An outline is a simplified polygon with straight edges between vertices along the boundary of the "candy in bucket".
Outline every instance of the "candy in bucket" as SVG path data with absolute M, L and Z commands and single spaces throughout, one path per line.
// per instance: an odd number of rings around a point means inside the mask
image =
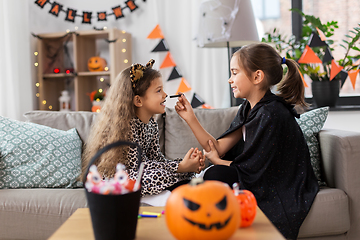
M 90 211 L 92 224 L 95 238 L 97 240 L 134 239 L 136 234 L 136 230 L 141 194 L 140 184 L 144 165 L 141 160 L 141 149 L 138 144 L 130 142 L 119 141 L 108 145 L 98 151 L 90 161 L 83 179 L 87 199 Z M 114 147 L 122 145 L 128 145 L 131 147 L 137 147 L 138 153 L 138 176 L 135 182 L 129 179 L 124 166 L 120 165 L 116 165 L 116 173 L 113 179 L 103 179 L 97 170 L 96 166 L 93 165 L 100 155 Z
M 125 194 L 130 192 L 137 191 L 139 187 L 138 184 L 135 190 L 135 180 L 129 179 L 126 169 L 125 165 L 118 163 L 116 167 L 116 172 L 113 179 L 103 179 L 97 170 L 97 166 L 93 165 L 89 168 L 89 171 L 85 185 L 85 188 L 90 192 L 107 195 L 108 194 L 114 194 L 116 195 L 121 194 Z

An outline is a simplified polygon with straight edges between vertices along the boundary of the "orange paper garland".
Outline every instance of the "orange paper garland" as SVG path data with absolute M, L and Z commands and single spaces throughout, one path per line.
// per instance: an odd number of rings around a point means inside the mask
M 164 39 L 164 37 L 160 28 L 159 24 L 157 25 L 156 26 L 148 36 L 147 38 L 150 39 Z
M 360 70 L 358 69 L 356 70 L 352 70 L 348 71 L 348 75 L 350 79 L 354 90 L 355 90 L 355 85 L 358 74 Z
M 176 65 L 172 58 L 171 54 L 169 53 L 171 52 L 168 52 L 163 62 L 160 67 L 160 69 L 166 68 L 169 67 L 175 67 Z
M 316 28 L 318 33 L 321 40 L 324 41 L 327 39 L 324 33 L 317 27 Z
M 330 81 L 334 79 L 337 74 L 343 69 L 343 67 L 338 65 L 337 62 L 333 59 L 331 62 L 330 78 Z
M 184 78 L 182 78 L 180 84 L 176 93 L 181 92 L 183 93 L 186 92 L 190 91 L 192 89 L 188 83 Z
M 312 50 L 307 44 L 303 53 L 298 61 L 298 63 L 302 63 L 306 64 L 307 63 L 322 63 L 321 59 L 317 56 L 313 50 Z

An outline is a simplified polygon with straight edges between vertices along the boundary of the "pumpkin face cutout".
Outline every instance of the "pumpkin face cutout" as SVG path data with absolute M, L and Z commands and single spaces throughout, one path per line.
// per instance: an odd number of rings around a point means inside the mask
M 104 71 L 106 66 L 107 66 L 107 63 L 105 59 L 98 56 L 93 56 L 95 57 L 91 57 L 88 61 L 88 70 L 93 72 L 100 71 Z
M 240 227 L 246 227 L 251 226 L 254 220 L 256 215 L 257 203 L 256 199 L 252 192 L 244 189 L 242 190 L 239 189 L 239 185 L 235 182 L 233 186 L 233 191 L 236 198 L 240 207 L 240 217 L 241 215 Z
M 166 203 L 165 210 L 165 215 L 167 226 L 174 237 L 179 240 L 191 239 L 196 240 L 216 240 L 227 239 L 231 237 L 237 229 L 240 223 L 239 206 L 235 197 L 228 185 L 218 181 L 203 181 L 198 184 L 193 183 L 199 180 L 193 179 L 191 184 L 183 185 L 173 190 Z

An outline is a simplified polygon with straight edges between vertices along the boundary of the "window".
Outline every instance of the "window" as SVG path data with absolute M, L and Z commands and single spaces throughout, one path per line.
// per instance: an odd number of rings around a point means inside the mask
M 254 13 L 255 17 L 261 20 L 269 19 L 273 19 L 280 18 L 280 1 L 278 0 L 251 0 Z

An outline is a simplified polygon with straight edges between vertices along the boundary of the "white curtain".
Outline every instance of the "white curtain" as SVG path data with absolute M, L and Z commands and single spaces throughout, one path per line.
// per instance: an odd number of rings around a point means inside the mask
M 0 0 L 0 84 L 0 115 L 3 116 L 19 120 L 23 120 L 23 113 L 33 109 L 32 86 L 30 59 L 30 49 L 28 17 L 28 0 L 14 0 L 10 1 L 6 0 Z

